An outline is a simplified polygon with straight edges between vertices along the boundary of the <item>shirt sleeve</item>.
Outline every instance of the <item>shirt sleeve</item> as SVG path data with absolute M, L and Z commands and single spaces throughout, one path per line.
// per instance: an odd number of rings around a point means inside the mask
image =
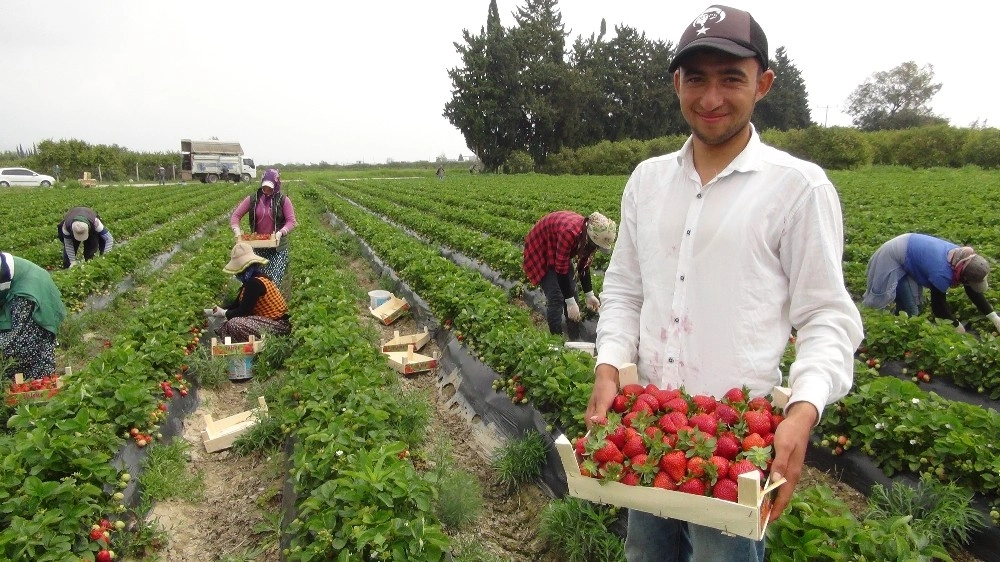
M 615 248 L 608 268 L 605 273 L 601 298 L 601 312 L 597 327 L 596 347 L 598 354 L 594 365 L 609 364 L 620 369 L 626 363 L 635 363 L 638 357 L 639 325 L 640 314 L 643 303 L 643 286 L 641 278 L 636 272 L 640 271 L 636 241 L 637 232 L 635 195 L 632 186 L 637 180 L 638 169 L 626 185 L 621 202 L 620 224 Z
M 970 300 L 976 307 L 979 312 L 984 315 L 987 315 L 993 312 L 993 308 L 989 302 L 983 294 L 976 291 L 967 286 L 964 286 L 966 294 Z
M 844 242 L 842 215 L 838 194 L 832 184 L 827 183 L 809 189 L 795 205 L 781 240 L 781 261 L 789 280 L 789 319 L 796 332 L 796 358 L 789 369 L 790 405 L 803 400 L 814 405 L 821 416 L 825 407 L 846 395 L 853 383 L 854 353 L 863 338 L 863 330 L 859 310 L 844 286 L 842 255 Z
M 241 218 L 249 212 L 252 198 L 248 196 L 231 212 L 230 223 L 231 227 L 239 227 Z
M 281 229 L 283 235 L 287 235 L 293 231 L 297 224 L 292 203 L 286 195 L 283 200 L 283 211 L 285 222 Z
M 98 218 L 95 222 L 95 228 L 104 243 L 102 253 L 110 252 L 114 246 L 114 239 L 112 235 L 105 225 Z
M 75 241 L 72 235 L 68 235 L 61 229 L 61 236 L 64 246 L 64 250 L 68 259 L 71 264 L 76 261 Z

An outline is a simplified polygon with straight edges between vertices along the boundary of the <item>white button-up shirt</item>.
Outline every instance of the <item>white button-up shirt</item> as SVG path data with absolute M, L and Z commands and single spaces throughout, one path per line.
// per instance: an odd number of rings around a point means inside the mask
M 623 192 L 618 237 L 604 281 L 597 335 L 598 362 L 621 368 L 624 363 L 636 362 L 641 384 L 653 383 L 662 388 L 684 387 L 690 394 L 709 394 L 720 398 L 729 388 L 747 386 L 754 397 L 769 394 L 780 381 L 779 364 L 793 327 L 796 331 L 796 359 L 790 370 L 791 402 L 810 401 L 822 415 L 824 406 L 844 397 L 853 383 L 853 354 L 864 336 L 859 311 L 845 288 L 842 269 L 843 227 L 839 195 L 821 168 L 763 144 L 754 130 L 748 145 L 731 164 L 704 186 L 694 168 L 691 138 L 680 151 L 642 162 L 632 174 Z

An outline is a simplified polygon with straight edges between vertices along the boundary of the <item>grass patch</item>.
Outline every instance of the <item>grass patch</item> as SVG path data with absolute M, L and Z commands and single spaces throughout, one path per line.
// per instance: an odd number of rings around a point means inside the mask
M 144 498 L 153 501 L 160 501 L 168 499 L 178 499 L 191 502 L 203 501 L 204 497 L 204 476 L 201 472 L 191 473 L 187 466 L 190 444 L 182 439 L 173 439 L 169 444 L 155 445 L 148 448 L 148 453 L 140 479 L 140 485 Z
M 618 562 L 625 559 L 623 539 L 608 530 L 617 518 L 617 510 L 601 506 L 576 498 L 568 497 L 560 500 L 553 500 L 543 509 L 539 529 L 539 536 L 545 540 L 562 555 L 560 559 L 570 562 Z
M 497 482 L 509 491 L 516 489 L 520 484 L 532 481 L 540 477 L 546 460 L 547 447 L 540 433 L 533 431 L 529 431 L 521 438 L 512 440 L 495 450 L 490 460 Z

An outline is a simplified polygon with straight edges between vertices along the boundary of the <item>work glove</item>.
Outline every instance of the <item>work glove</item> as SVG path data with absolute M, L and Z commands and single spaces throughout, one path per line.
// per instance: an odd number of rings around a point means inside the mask
M 69 267 L 72 268 L 76 266 L 77 264 L 77 262 L 75 261 L 71 261 Z
M 1000 332 L 1000 315 L 995 311 L 987 315 L 987 318 L 991 320 L 995 327 L 998 332 Z
M 599 299 L 594 293 L 593 290 L 585 293 L 586 300 L 586 304 L 589 309 L 594 312 L 598 311 L 601 303 Z
M 965 334 L 966 332 L 965 328 L 963 324 L 959 322 L 955 325 L 955 329 L 957 333 L 961 334 Z
M 567 316 L 570 320 L 575 322 L 579 322 L 581 318 L 581 313 L 576 299 L 571 297 L 564 300 L 566 304 L 567 310 Z
M 283 233 L 279 230 L 274 233 L 276 243 L 280 244 L 280 241 L 283 234 L 281 234 Z
M 235 237 L 238 242 L 242 233 L 240 228 L 238 227 L 233 227 L 232 229 Z
M 226 309 L 219 307 L 214 307 L 212 315 L 215 317 L 219 317 L 223 318 L 226 317 L 227 309 Z

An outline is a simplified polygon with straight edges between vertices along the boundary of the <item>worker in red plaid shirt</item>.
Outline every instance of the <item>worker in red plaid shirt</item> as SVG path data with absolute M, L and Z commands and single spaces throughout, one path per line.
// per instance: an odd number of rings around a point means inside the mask
M 592 289 L 590 267 L 595 250 L 609 253 L 616 237 L 616 223 L 600 213 L 595 212 L 586 217 L 571 211 L 556 211 L 542 217 L 532 228 L 526 237 L 522 268 L 531 284 L 540 286 L 546 298 L 546 317 L 550 333 L 563 334 L 563 314 L 568 318 L 567 330 L 570 341 L 579 338 L 580 309 L 577 302 L 577 290 L 572 263 L 576 258 L 576 271 L 586 298 L 587 307 L 596 312 L 600 306 L 600 301 Z

